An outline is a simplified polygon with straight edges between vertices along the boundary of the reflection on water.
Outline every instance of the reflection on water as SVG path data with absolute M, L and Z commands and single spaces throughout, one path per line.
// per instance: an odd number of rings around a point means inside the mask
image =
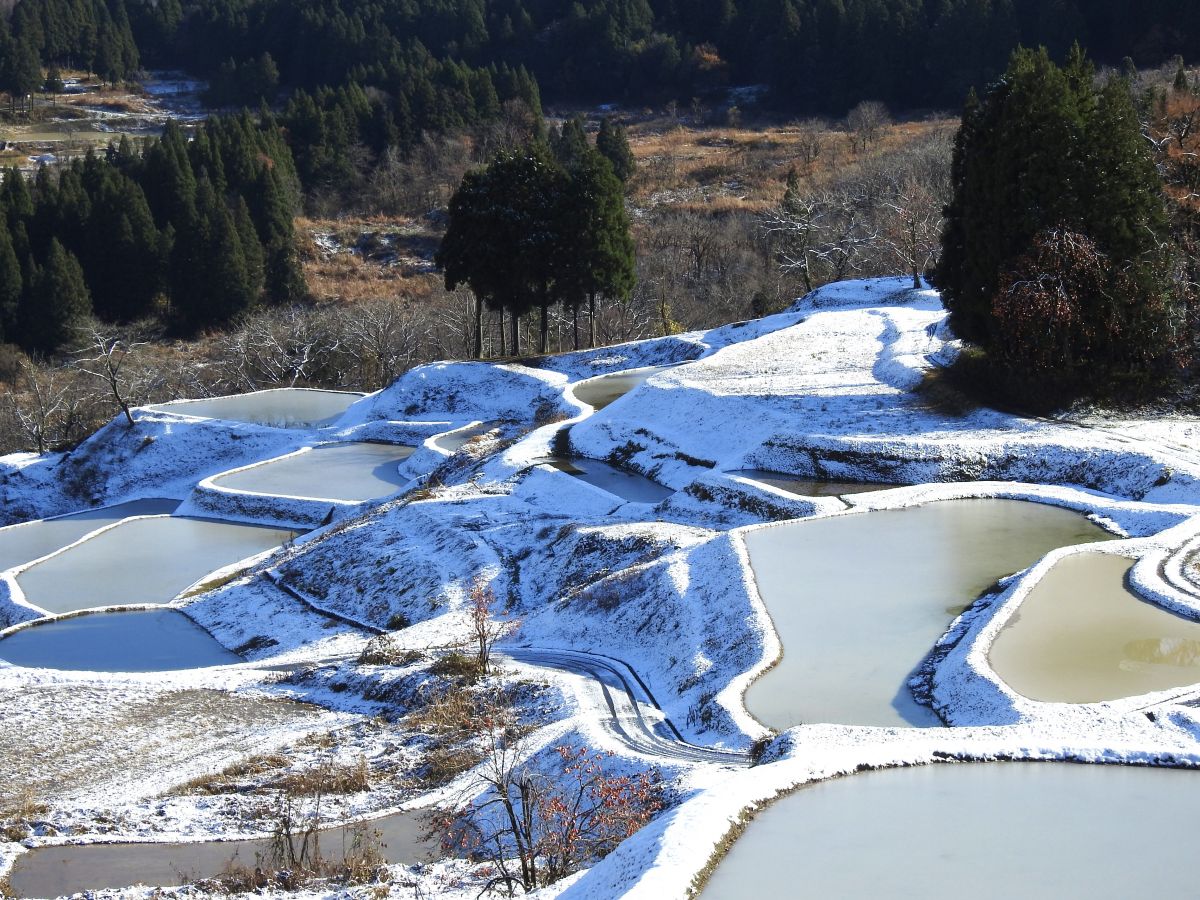
M 758 814 L 719 866 L 702 894 L 703 900 L 743 900 L 748 897 L 917 898 L 922 900 L 1177 897 L 1195 896 L 1195 874 L 1184 861 L 1192 858 L 1200 780 L 1193 771 L 1056 763 L 982 763 L 934 765 L 859 774 L 803 788 Z
M 90 614 L 72 617 L 23 628 L 0 640 L 0 658 L 16 665 L 76 671 L 125 672 L 150 672 L 171 671 L 241 662 L 241 658 L 226 649 L 188 617 L 174 610 L 149 610 Z
M 160 516 L 123 522 L 19 573 L 16 580 L 31 604 L 54 613 L 114 605 L 166 603 L 206 575 L 229 564 L 279 546 L 295 536 L 295 531 L 177 517 Z
M 897 486 L 892 484 L 851 482 L 795 478 L 785 474 L 761 470 L 739 470 L 729 473 L 751 480 L 758 481 L 784 491 L 801 496 L 810 497 L 836 496 L 885 490 Z
M 457 452 L 470 440 L 489 431 L 495 427 L 494 423 L 486 422 L 466 427 L 443 434 L 434 440 L 434 444 L 443 450 L 452 454 Z
M 280 427 L 307 427 L 331 424 L 343 415 L 350 405 L 362 398 L 363 394 L 289 388 L 279 388 L 247 394 L 191 400 L 178 400 L 145 407 L 150 410 Z
M 606 463 L 583 457 L 548 456 L 538 460 L 537 463 L 549 465 L 628 501 L 648 503 L 658 503 L 670 496 L 674 491 L 639 474 L 616 468 Z
M 1016 692 L 1035 700 L 1079 703 L 1116 699 L 1200 683 L 1200 624 L 1182 618 L 1141 599 L 1126 588 L 1125 579 L 1133 562 L 1125 557 L 1084 552 L 1060 560 L 1030 592 L 1006 627 L 998 634 L 989 652 L 989 661 L 996 673 Z
M 577 384 L 572 388 L 572 392 L 577 399 L 592 406 L 596 410 L 602 409 L 632 390 L 658 372 L 671 367 L 667 366 L 655 366 L 633 369 L 606 376 L 602 376 Z
M 11 886 L 16 895 L 26 897 L 54 897 L 139 884 L 170 886 L 217 875 L 233 860 L 253 869 L 257 858 L 271 859 L 270 841 L 230 841 L 177 844 L 125 843 L 40 848 L 19 856 L 12 871 Z M 382 854 L 388 863 L 417 863 L 428 857 L 433 847 L 424 835 L 427 829 L 420 812 L 405 812 L 365 823 L 364 828 L 377 832 L 383 845 Z M 342 859 L 354 840 L 356 828 L 333 828 L 321 833 L 320 852 L 325 859 L 335 861 Z
M 398 472 L 399 463 L 411 456 L 416 448 L 400 445 L 357 442 L 318 447 L 310 451 L 293 455 L 216 478 L 214 484 L 227 488 L 259 494 L 359 502 L 387 496 L 395 492 L 409 480 Z
M 0 528 L 0 571 L 7 570 L 42 557 L 71 544 L 93 531 L 131 516 L 169 514 L 177 508 L 179 501 L 164 499 L 148 499 L 134 501 L 105 508 Z
M 745 540 L 758 587 L 783 644 L 783 660 L 749 687 L 745 697 L 748 710 L 765 724 L 778 729 L 814 722 L 880 725 L 939 725 L 938 717 L 914 700 L 905 683 L 948 626 L 952 609 L 970 602 L 1000 577 L 1025 569 L 1054 547 L 1107 539 L 1111 536 L 1078 513 L 1042 504 L 1005 500 L 951 500 L 898 510 L 877 511 L 788 524 L 748 532 Z

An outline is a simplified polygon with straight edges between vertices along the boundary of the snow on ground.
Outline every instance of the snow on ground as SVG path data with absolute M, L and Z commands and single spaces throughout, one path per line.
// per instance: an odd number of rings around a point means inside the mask
M 174 604 L 250 661 L 234 667 L 157 676 L 111 676 L 0 667 L 4 739 L 5 775 L 29 782 L 53 801 L 47 820 L 95 836 L 252 833 L 246 799 L 164 796 L 171 785 L 285 743 L 300 763 L 362 758 L 385 777 L 375 791 L 331 804 L 333 818 L 432 802 L 464 787 L 469 773 L 440 788 L 408 778 L 420 768 L 428 739 L 404 723 L 439 683 L 429 660 L 464 637 L 472 586 L 488 585 L 504 615 L 520 625 L 503 643 L 516 662 L 498 682 L 523 691 L 541 766 L 553 741 L 574 740 L 609 749 L 626 770 L 662 761 L 678 803 L 602 862 L 541 896 L 679 898 L 742 810 L 795 785 L 868 767 L 1004 758 L 1200 765 L 1200 698 L 1194 691 L 1087 706 L 1033 703 L 1010 692 L 986 665 L 986 643 L 1060 553 L 1052 554 L 954 621 L 918 678 L 951 729 L 800 725 L 775 739 L 761 765 L 747 769 L 665 738 L 664 716 L 695 746 L 743 750 L 766 732 L 742 707 L 741 693 L 781 650 L 757 590 L 740 535 L 762 523 L 806 516 L 849 515 L 957 497 L 1010 497 L 1081 510 L 1124 539 L 1103 547 L 1140 558 L 1130 581 L 1150 600 L 1200 619 L 1200 599 L 1185 569 L 1200 537 L 1200 423 L 1184 416 L 1141 422 L 1095 411 L 1054 420 L 1022 418 L 985 409 L 944 410 L 918 389 L 930 370 L 957 352 L 935 292 L 912 290 L 902 278 L 831 285 L 800 301 L 788 313 L 713 330 L 511 364 L 443 363 L 415 368 L 320 435 L 146 414 L 132 432 L 115 422 L 68 456 L 0 459 L 0 495 L 7 520 L 140 496 L 187 496 L 200 478 L 330 438 L 371 437 L 424 445 L 404 469 L 415 478 L 438 468 L 430 483 L 326 526 L 207 593 Z M 565 445 L 573 452 L 633 468 L 678 491 L 658 505 L 630 503 L 535 461 Z M 799 497 L 733 473 L 755 467 L 810 477 L 915 485 L 839 499 Z M 579 651 L 631 673 L 629 702 L 655 736 L 634 734 L 590 673 L 555 663 L 559 651 Z M 479 887 L 459 863 L 394 868 L 393 895 L 473 896 Z M 569 397 L 570 384 L 611 371 L 672 364 L 595 415 Z M 122 735 L 130 756 L 147 759 L 127 777 L 99 770 L 91 742 L 67 748 L 67 728 Z M 504 424 L 449 456 L 432 438 L 476 421 Z M 387 629 L 400 657 L 393 667 L 358 661 L 372 634 Z M 41 757 L 56 757 L 57 792 L 37 770 Z M 328 748 L 297 739 L 313 729 L 329 736 Z M 262 517 L 287 517 L 287 503 L 265 504 Z M 0 844 L 0 871 L 14 850 Z M 102 896 L 149 896 L 134 889 Z

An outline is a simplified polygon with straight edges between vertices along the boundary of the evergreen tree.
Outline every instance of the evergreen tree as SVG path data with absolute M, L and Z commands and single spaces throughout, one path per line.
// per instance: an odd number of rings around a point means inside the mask
M 595 148 L 611 163 L 614 174 L 623 182 L 628 180 L 636 170 L 636 161 L 629 144 L 627 134 L 623 125 L 606 116 L 601 122 Z
M 18 313 L 23 287 L 22 273 L 7 226 L 0 221 L 0 341 L 15 342 L 18 338 Z
M 44 266 L 33 266 L 30 289 L 25 292 L 19 312 L 19 333 L 22 347 L 30 352 L 54 353 L 76 338 L 78 330 L 91 314 L 90 298 L 79 261 L 56 239 L 52 239 Z
M 971 96 L 954 147 L 952 167 L 953 199 L 947 208 L 938 281 L 956 333 L 990 352 L 1009 369 L 1002 378 L 1017 380 L 1023 346 L 1044 367 L 1047 347 L 1071 347 L 1073 352 L 1047 355 L 1059 359 L 1058 378 L 1042 383 L 1045 394 L 1069 395 L 1102 383 L 1116 371 L 1148 378 L 1147 368 L 1172 352 L 1167 278 L 1166 228 L 1162 185 L 1150 157 L 1124 78 L 1113 78 L 1097 93 L 1090 64 L 1076 47 L 1062 70 L 1053 64 L 1045 51 L 1016 50 L 1006 73 L 981 102 Z M 1098 271 L 1106 290 L 1062 299 L 1059 318 L 1045 320 L 1042 329 L 1071 328 L 1074 335 L 1031 341 L 1041 315 L 1054 308 L 1049 281 L 1034 282 L 1028 274 L 1059 252 L 1072 258 L 1055 268 L 1057 291 L 1094 283 Z

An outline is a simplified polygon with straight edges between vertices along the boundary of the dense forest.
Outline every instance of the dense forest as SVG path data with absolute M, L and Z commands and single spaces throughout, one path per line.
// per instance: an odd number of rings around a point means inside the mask
M 517 71 L 531 73 L 548 100 L 570 102 L 657 102 L 701 98 L 730 84 L 767 84 L 773 105 L 789 110 L 840 114 L 861 99 L 876 99 L 898 108 L 958 107 L 970 85 L 982 86 L 1001 72 L 1014 45 L 1045 46 L 1059 59 L 1076 39 L 1102 64 L 1118 65 L 1126 56 L 1139 66 L 1154 66 L 1176 53 L 1187 55 L 1200 37 L 1200 5 L 1183 0 L 821 0 L 386 0 L 17 0 L 7 34 L 0 34 L 7 80 L 29 74 L 31 57 L 46 65 L 89 67 L 108 78 L 122 77 L 140 65 L 186 69 L 212 79 L 220 100 L 253 104 L 280 88 L 314 90 L 352 83 L 381 92 L 400 135 L 437 117 L 469 115 L 521 89 L 509 83 Z

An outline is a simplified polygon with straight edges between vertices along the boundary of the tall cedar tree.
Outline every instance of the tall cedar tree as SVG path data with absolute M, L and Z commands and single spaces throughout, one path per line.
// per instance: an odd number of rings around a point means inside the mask
M 54 353 L 77 337 L 78 329 L 85 323 L 91 312 L 90 298 L 79 262 L 56 238 L 51 240 L 44 266 L 30 265 L 30 285 L 23 298 L 19 314 L 21 346 L 28 351 L 49 354 Z
M 465 283 L 489 308 L 506 310 L 511 316 L 512 346 L 519 349 L 519 318 L 534 307 L 542 310 L 542 347 L 547 343 L 545 321 L 551 303 L 559 238 L 559 206 L 567 176 L 552 161 L 546 148 L 540 144 L 521 152 L 504 152 L 497 155 L 486 169 L 468 172 L 449 203 L 449 226 L 434 260 L 443 269 L 447 290 Z
M 636 172 L 636 161 L 628 141 L 626 130 L 622 124 L 612 121 L 610 117 L 605 117 L 601 122 L 596 142 L 596 148 L 611 164 L 614 174 L 624 183 Z
M 952 157 L 953 199 L 947 209 L 938 279 L 957 334 L 989 351 L 1004 346 L 1011 363 L 1015 345 L 1004 330 L 1012 319 L 1012 304 L 999 296 L 1016 269 L 1046 255 L 1047 248 L 1068 245 L 1049 236 L 1064 232 L 1072 235 L 1073 246 L 1087 246 L 1111 273 L 1107 294 L 1073 299 L 1082 328 L 1110 336 L 1090 343 L 1091 358 L 1073 360 L 1074 368 L 1091 367 L 1094 380 L 1119 365 L 1148 359 L 1146 346 L 1122 346 L 1151 340 L 1165 313 L 1166 257 L 1162 250 L 1166 226 L 1162 190 L 1123 79 L 1113 79 L 1097 94 L 1091 65 L 1075 47 L 1063 69 L 1053 64 L 1045 50 L 1016 50 L 1005 75 L 980 102 L 970 96 Z M 1082 283 L 1072 276 L 1061 283 Z

